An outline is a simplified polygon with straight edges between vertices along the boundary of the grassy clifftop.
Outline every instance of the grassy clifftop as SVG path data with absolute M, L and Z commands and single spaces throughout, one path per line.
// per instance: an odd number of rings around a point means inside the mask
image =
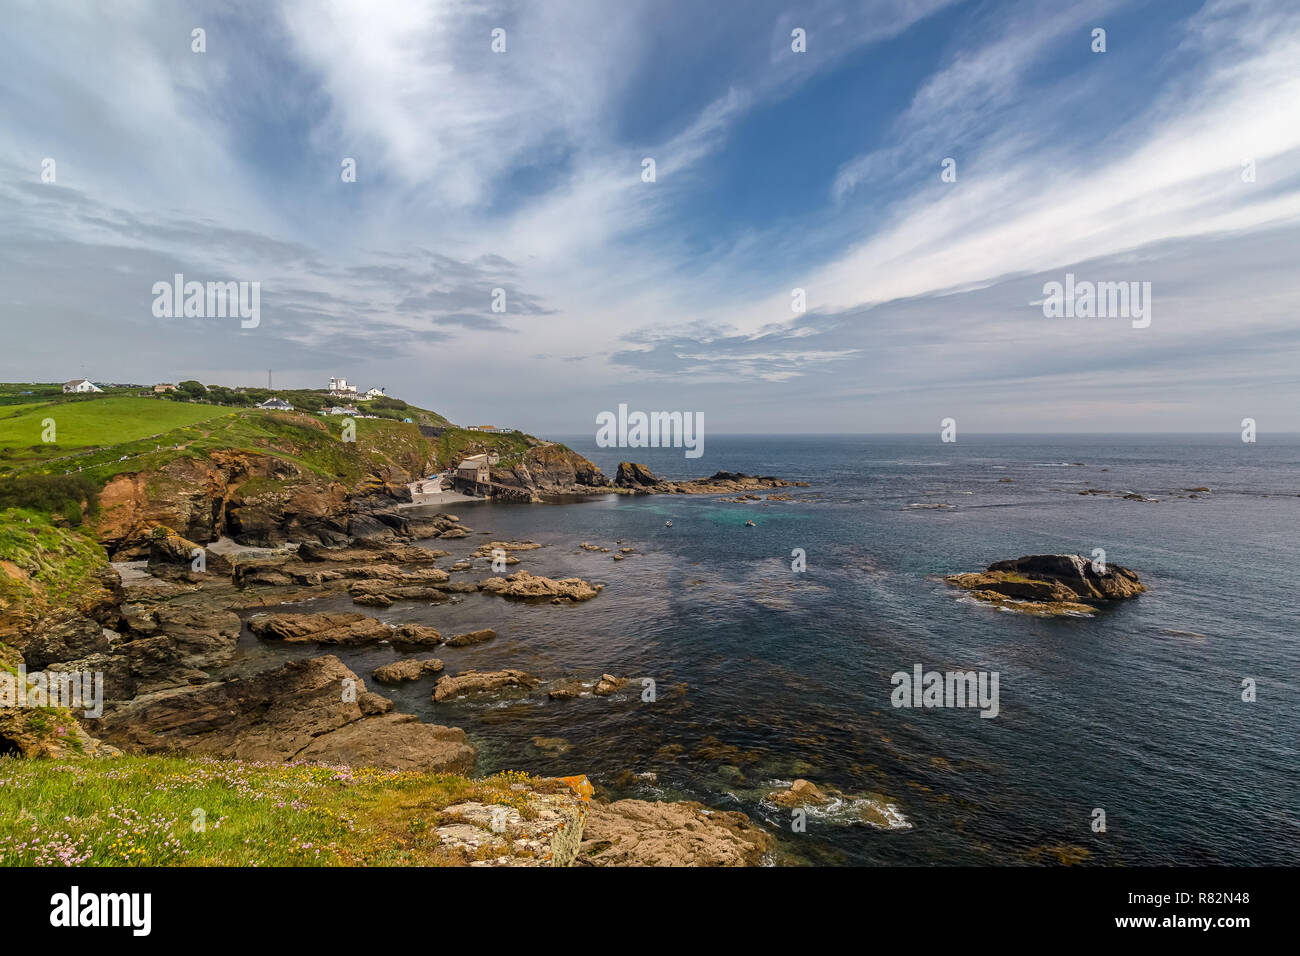
M 98 760 L 26 761 L 0 758 L 0 865 L 158 866 L 453 865 L 467 862 L 466 854 L 448 850 L 434 828 L 459 821 L 447 808 L 471 802 L 508 808 L 526 819 L 533 810 L 533 794 L 559 785 L 520 774 L 503 774 L 479 780 L 443 774 L 305 765 L 276 765 L 202 758 L 124 756 Z
M 0 473 L 78 472 L 101 482 L 121 472 L 156 471 L 177 458 L 205 458 L 217 451 L 243 451 L 268 454 L 289 461 L 323 477 L 351 481 L 391 462 L 417 466 L 433 458 L 433 447 L 414 424 L 386 419 L 355 419 L 355 442 L 341 441 L 342 418 L 252 410 L 238 410 L 211 405 L 176 403 L 144 398 L 114 397 L 88 401 L 0 407 Z M 42 441 L 47 420 L 53 420 L 55 442 Z

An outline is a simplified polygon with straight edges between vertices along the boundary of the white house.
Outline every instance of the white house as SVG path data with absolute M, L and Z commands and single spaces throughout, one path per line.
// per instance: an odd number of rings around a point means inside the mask
M 62 393 L 82 393 L 101 392 L 102 390 L 87 379 L 81 379 L 65 382 L 62 386 Z
M 324 410 L 322 414 L 331 415 L 336 415 L 359 416 L 360 414 L 358 409 L 350 405 L 344 406 L 334 406 Z
M 355 385 L 350 385 L 344 378 L 338 377 L 330 377 L 329 392 L 332 396 L 343 397 L 355 397 L 357 394 L 357 389 Z
M 384 389 L 372 387 L 364 393 L 364 398 L 368 400 L 380 397 L 385 397 Z
M 282 411 L 289 411 L 294 410 L 294 406 L 284 400 L 277 398 L 272 398 L 256 405 L 257 408 L 262 409 Z

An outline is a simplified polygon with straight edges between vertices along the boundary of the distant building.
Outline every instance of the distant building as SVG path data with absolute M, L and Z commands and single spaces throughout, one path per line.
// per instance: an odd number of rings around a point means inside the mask
M 364 394 L 364 398 L 368 400 L 386 396 L 382 388 L 371 387 Z
M 356 397 L 357 393 L 357 389 L 355 385 L 350 385 L 344 378 L 338 377 L 330 377 L 329 390 L 330 395 L 338 397 Z
M 476 425 L 474 426 L 469 426 L 468 430 L 483 432 L 498 432 L 502 430 L 493 425 Z
M 66 382 L 62 385 L 62 393 L 95 393 L 103 391 L 88 380 L 83 379 Z
M 481 454 L 464 458 L 457 467 L 456 476 L 458 480 L 475 483 L 486 483 L 490 480 L 488 459 L 486 455 Z
M 176 384 L 168 383 L 160 383 L 153 386 L 153 393 L 158 394 L 176 391 Z
M 344 406 L 334 406 L 324 410 L 324 414 L 331 415 L 341 415 L 356 416 L 360 414 L 359 410 L 355 407 L 350 405 Z
M 278 398 L 272 398 L 256 405 L 257 408 L 261 409 L 283 411 L 289 411 L 294 410 L 294 406 L 287 402 Z

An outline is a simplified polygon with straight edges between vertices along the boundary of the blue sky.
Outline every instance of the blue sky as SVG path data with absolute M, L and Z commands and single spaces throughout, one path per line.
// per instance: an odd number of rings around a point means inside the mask
M 702 411 L 710 431 L 935 431 L 950 416 L 966 431 L 1232 431 L 1249 415 L 1266 431 L 1300 431 L 1296 278 L 1300 253 L 1300 9 L 1286 1 L 748 2 L 550 1 L 123 3 L 105 7 L 19 0 L 0 25 L 0 314 L 4 379 L 264 383 L 268 366 L 284 388 L 324 384 L 331 374 L 378 386 L 462 421 L 492 421 L 540 433 L 582 433 L 607 408 Z M 151 286 L 178 271 L 192 279 L 261 281 L 262 323 L 252 330 L 223 319 L 156 319 Z M 1045 319 L 1042 287 L 1069 272 L 1091 280 L 1151 282 L 1153 314 L 1147 329 L 1119 319 Z M 492 289 L 507 290 L 507 312 L 491 312 Z M 340 180 L 343 158 L 356 159 L 357 182 Z M 206 30 L 206 53 L 191 51 L 192 29 Z M 940 180 L 941 161 L 956 160 L 956 182 Z M 491 51 L 493 29 L 506 30 L 506 53 Z M 656 160 L 656 182 L 641 181 L 643 158 Z M 806 31 L 806 53 L 790 49 L 793 29 Z M 804 289 L 807 311 L 791 311 L 793 289 Z M 1106 52 L 1092 51 L 1094 28 L 1106 30 Z M 56 160 L 56 181 L 41 181 L 44 159 Z

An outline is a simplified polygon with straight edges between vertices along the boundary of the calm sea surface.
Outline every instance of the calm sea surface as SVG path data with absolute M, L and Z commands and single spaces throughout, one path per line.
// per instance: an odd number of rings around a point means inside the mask
M 469 504 L 453 509 L 477 533 L 432 545 L 462 556 L 489 539 L 532 539 L 547 546 L 521 555 L 519 567 L 548 576 L 575 575 L 606 584 L 596 600 L 575 606 L 513 604 L 477 593 L 431 607 L 414 601 L 377 612 L 386 621 L 431 623 L 447 633 L 494 626 L 495 642 L 465 649 L 440 648 L 435 655 L 402 655 L 386 645 L 338 655 L 368 681 L 371 668 L 403 656 L 441 656 L 449 673 L 516 666 L 547 679 L 605 673 L 655 680 L 657 700 L 642 702 L 639 683 L 611 697 L 554 702 L 541 695 L 431 704 L 429 682 L 379 689 L 403 710 L 465 729 L 480 749 L 478 770 L 525 769 L 539 774 L 587 773 L 610 796 L 697 800 L 761 820 L 778 838 L 777 861 L 827 864 L 1012 864 L 1086 855 L 1089 864 L 1300 864 L 1300 437 L 1262 437 L 1244 445 L 1237 436 L 706 437 L 705 457 L 689 461 L 679 449 L 596 449 L 591 437 L 561 439 L 612 474 L 627 457 L 675 479 L 710 474 L 719 468 L 809 481 L 797 501 L 723 504 L 710 497 L 611 497 L 566 505 Z M 1089 618 L 1037 619 L 970 603 L 941 576 L 1036 552 L 1092 552 L 1139 572 L 1149 593 Z M 1000 714 L 983 720 L 975 709 L 894 709 L 890 675 L 917 665 L 999 673 Z M 790 815 L 763 799 L 779 783 L 804 777 L 849 793 L 887 796 L 912 825 L 883 831 L 856 821 L 849 812 L 811 816 L 804 833 L 791 832 Z M 264 645 L 245 633 L 248 656 L 319 653 Z M 619 562 L 577 546 L 584 541 L 638 552 Z M 1160 499 L 1157 503 L 1078 494 L 1088 486 Z M 547 754 L 532 738 L 563 738 L 567 752 Z M 353 608 L 346 598 L 313 601 L 306 609 Z M 1258 701 L 1242 702 L 1242 680 L 1255 680 Z M 804 549 L 807 570 L 791 571 L 793 549 Z M 1106 832 L 1092 829 L 1095 808 L 1105 810 Z

